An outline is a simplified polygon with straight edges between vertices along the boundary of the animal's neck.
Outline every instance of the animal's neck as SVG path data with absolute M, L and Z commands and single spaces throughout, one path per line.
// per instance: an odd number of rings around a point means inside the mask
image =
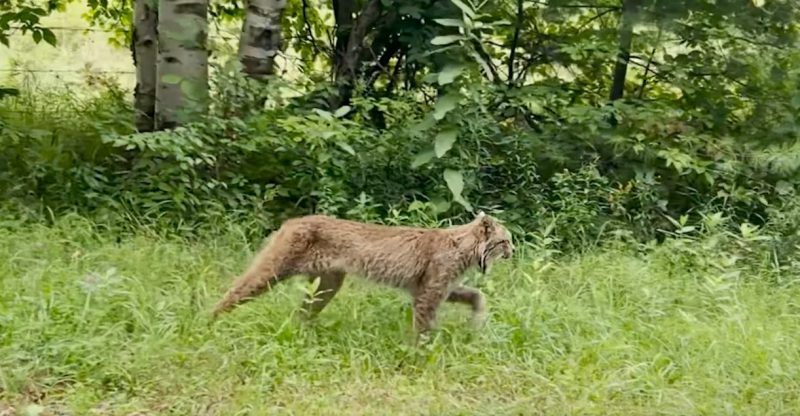
M 478 265 L 478 261 L 480 254 L 480 243 L 473 232 L 472 228 L 464 227 L 455 231 L 452 236 L 454 241 L 456 242 L 458 257 L 457 259 L 459 267 L 463 273 L 467 268 Z

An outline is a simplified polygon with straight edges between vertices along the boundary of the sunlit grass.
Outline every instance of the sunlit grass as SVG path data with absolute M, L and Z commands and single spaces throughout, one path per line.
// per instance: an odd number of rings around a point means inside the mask
M 0 227 L 0 409 L 35 404 L 68 414 L 163 414 L 190 415 L 277 414 L 492 414 L 739 415 L 798 414 L 800 410 L 800 289 L 790 285 L 778 286 L 757 275 L 736 274 L 734 269 L 711 272 L 683 266 L 670 246 L 650 250 L 644 256 L 623 248 L 602 250 L 560 263 L 533 261 L 535 253 L 495 269 L 489 278 L 470 277 L 488 296 L 491 315 L 483 331 L 470 330 L 466 308 L 445 305 L 437 338 L 422 348 L 411 347 L 409 300 L 401 293 L 352 279 L 312 326 L 291 318 L 302 300 L 303 284 L 298 280 L 229 314 L 214 325 L 208 325 L 208 310 L 249 259 L 252 249 L 234 226 L 229 233 L 194 241 L 140 234 L 123 236 L 99 229 L 80 218 L 63 218 L 53 226 Z

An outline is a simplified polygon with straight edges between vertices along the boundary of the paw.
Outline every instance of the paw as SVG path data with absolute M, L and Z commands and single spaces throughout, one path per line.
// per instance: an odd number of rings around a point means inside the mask
M 484 300 L 481 297 L 474 309 L 472 317 L 472 325 L 478 328 L 483 326 L 488 318 L 488 313 L 486 305 Z

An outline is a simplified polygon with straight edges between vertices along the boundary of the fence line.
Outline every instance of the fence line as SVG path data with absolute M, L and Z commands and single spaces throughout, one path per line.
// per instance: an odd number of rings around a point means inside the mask
M 108 33 L 112 33 L 116 31 L 113 29 L 107 29 L 88 27 L 66 26 L 41 26 L 44 28 L 54 31 L 64 31 L 85 32 Z M 226 33 L 223 36 L 223 32 L 212 34 L 208 34 L 208 37 L 213 38 L 217 38 L 232 39 L 236 38 L 236 35 Z M 10 26 L 9 29 L 17 31 L 17 30 L 21 30 L 24 28 L 21 26 Z M 12 34 L 16 36 L 16 33 Z
M 20 76 L 24 74 L 46 74 L 42 78 L 61 78 L 61 74 L 66 74 L 71 80 L 71 74 L 105 74 L 120 75 L 126 77 L 136 75 L 136 70 L 112 69 L 97 69 L 82 67 L 73 69 L 59 68 L 50 69 L 44 68 L 10 67 L 0 67 L 0 74 L 6 74 L 10 77 Z M 115 32 L 115 29 L 110 29 L 93 27 L 75 26 L 47 26 L 42 26 L 53 31 L 74 32 L 105 33 L 110 34 Z M 209 39 L 228 41 L 238 39 L 239 35 L 224 31 L 217 25 L 209 25 L 210 28 L 217 29 L 217 33 L 207 35 Z M 21 26 L 10 26 L 12 32 L 9 37 L 14 38 L 29 38 L 30 34 L 20 34 Z M 94 43 L 100 40 L 87 33 L 82 33 L 89 43 Z M 288 62 L 292 60 L 297 60 L 298 58 L 290 55 L 280 54 L 280 57 Z M 301 38 L 303 36 L 293 37 L 284 38 L 284 41 L 290 41 L 297 38 Z M 46 47 L 50 46 L 40 44 L 36 46 Z M 60 46 L 56 43 L 55 47 L 56 49 Z M 234 28 L 230 30 L 238 30 Z
M 22 74 L 26 73 L 35 74 L 76 74 L 83 73 L 106 74 L 135 75 L 136 72 L 132 70 L 107 70 L 83 68 L 73 69 L 42 69 L 20 68 L 0 68 L 0 73 L 15 74 Z M 45 26 L 44 27 L 53 31 L 70 32 L 83 32 L 106 33 L 110 34 L 116 31 L 113 29 L 108 29 L 92 27 L 66 26 Z M 207 35 L 210 39 L 231 40 L 236 39 L 236 35 L 221 32 Z M 23 34 L 18 32 L 24 27 L 20 26 L 11 26 L 9 29 L 13 30 L 11 37 L 21 38 L 31 36 L 28 34 Z
M 11 73 L 19 72 L 32 73 L 79 73 L 83 72 L 98 73 L 125 74 L 135 74 L 135 71 L 111 70 L 103 70 L 81 69 L 28 69 L 24 68 L 16 69 L 9 69 L 0 69 L 0 72 Z
M 55 26 L 44 26 L 42 27 L 50 30 L 69 31 L 76 31 L 97 32 L 110 33 L 114 31 L 110 29 L 93 28 L 89 27 L 77 27 Z M 21 26 L 10 26 L 9 29 L 14 30 L 21 30 L 24 28 Z

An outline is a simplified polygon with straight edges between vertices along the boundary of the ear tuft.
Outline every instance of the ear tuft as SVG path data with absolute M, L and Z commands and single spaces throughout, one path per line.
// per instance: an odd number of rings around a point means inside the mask
M 474 221 L 481 227 L 482 232 L 486 234 L 486 235 L 490 234 L 494 227 L 493 220 L 482 211 L 479 211 Z

